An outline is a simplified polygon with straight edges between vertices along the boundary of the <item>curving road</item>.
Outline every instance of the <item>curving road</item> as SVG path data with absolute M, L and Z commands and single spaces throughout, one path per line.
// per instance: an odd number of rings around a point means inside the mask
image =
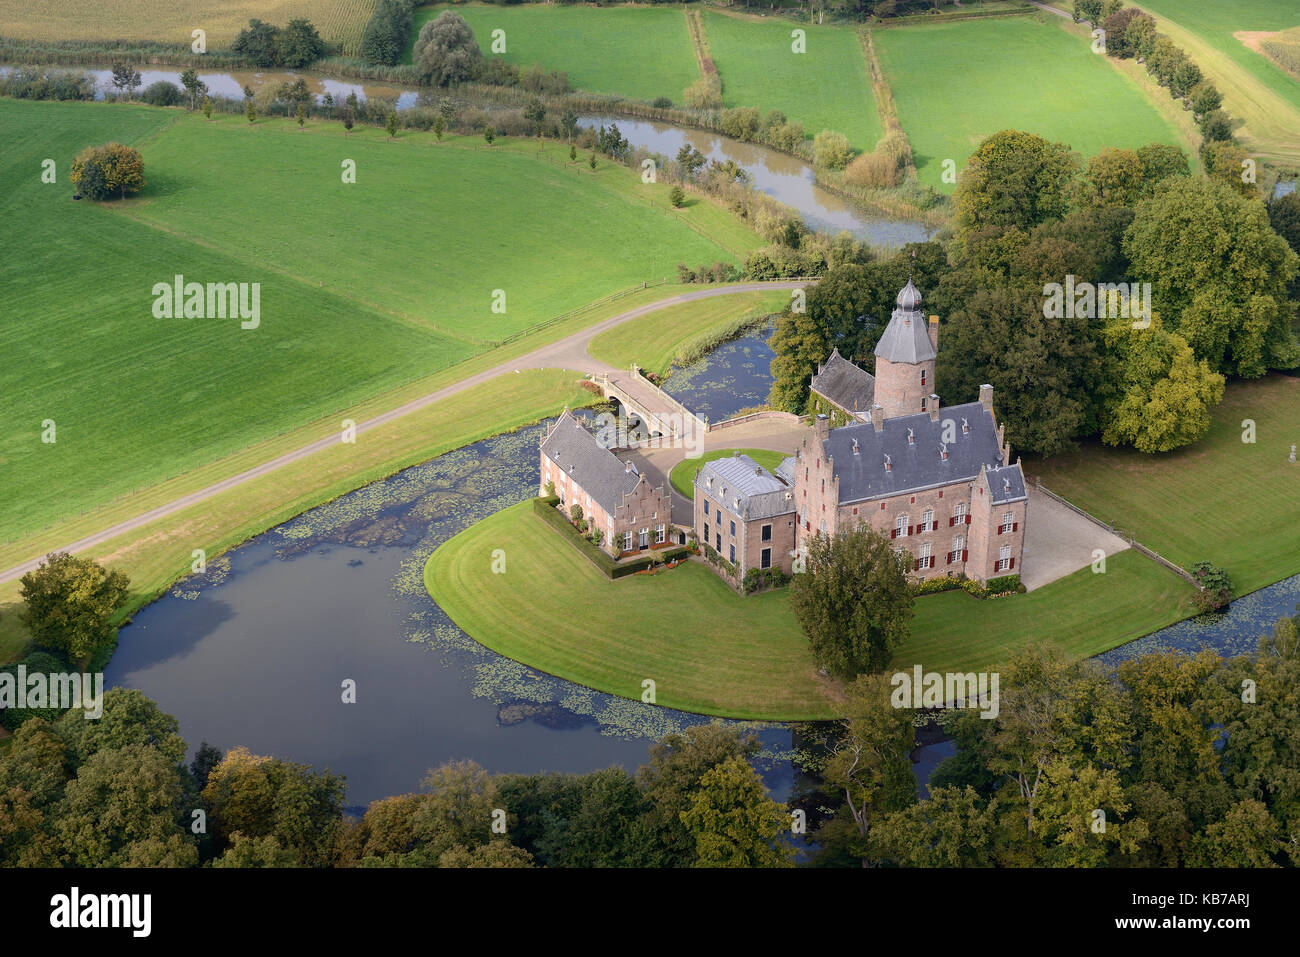
M 357 424 L 356 432 L 360 434 L 398 419 L 470 388 L 519 369 L 562 368 L 588 373 L 610 373 L 620 371 L 591 358 L 587 351 L 590 341 L 597 335 L 613 327 L 674 305 L 734 293 L 800 288 L 810 284 L 805 281 L 749 283 L 692 290 L 629 310 L 509 361 L 502 363 Z M 333 446 L 339 441 L 338 435 L 330 435 L 78 540 L 49 550 L 75 553 L 107 542 L 123 534 L 135 530 Z M 36 568 L 43 559 L 42 555 L 0 572 L 0 583 L 11 581 Z

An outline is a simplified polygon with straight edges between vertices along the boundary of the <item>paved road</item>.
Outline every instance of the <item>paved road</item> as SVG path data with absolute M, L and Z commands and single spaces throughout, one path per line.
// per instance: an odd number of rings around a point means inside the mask
M 522 369 L 558 368 L 597 373 L 618 371 L 589 357 L 586 349 L 593 337 L 613 327 L 671 306 L 702 299 L 743 292 L 798 288 L 808 284 L 801 281 L 761 282 L 692 290 L 626 311 L 576 333 L 413 400 L 357 425 L 356 432 L 362 434 L 497 377 Z M 262 476 L 269 474 L 336 444 L 339 440 L 338 435 L 330 435 L 213 484 L 73 542 L 49 550 L 75 553 L 104 543 Z M 0 583 L 11 581 L 36 568 L 44 558 L 43 554 L 0 573 Z

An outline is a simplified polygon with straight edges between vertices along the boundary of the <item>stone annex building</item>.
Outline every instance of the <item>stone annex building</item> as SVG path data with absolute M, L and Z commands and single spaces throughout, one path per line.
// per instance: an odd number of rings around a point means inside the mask
M 992 385 L 982 385 L 976 402 L 942 408 L 933 388 L 938 346 L 938 317 L 923 318 L 921 294 L 909 279 L 875 349 L 876 371 L 874 377 L 834 351 L 809 382 L 816 415 L 798 450 L 771 472 L 742 453 L 710 461 L 696 472 L 690 529 L 673 526 L 668 486 L 654 486 L 634 466 L 603 446 L 585 425 L 567 410 L 541 441 L 541 483 L 543 494 L 551 484 L 566 513 L 574 503 L 602 534 L 601 546 L 613 556 L 683 539 L 688 532 L 737 568 L 739 578 L 752 569 L 778 568 L 791 574 L 795 555 L 817 534 L 833 535 L 864 521 L 892 539 L 911 558 L 913 574 L 920 578 L 960 573 L 979 581 L 1020 572 L 1028 499 L 1020 464 L 1010 462 L 1010 450 L 994 413 Z

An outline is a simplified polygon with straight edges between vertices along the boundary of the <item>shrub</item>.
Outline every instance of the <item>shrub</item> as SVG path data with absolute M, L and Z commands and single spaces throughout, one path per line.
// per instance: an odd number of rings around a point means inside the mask
M 472 79 L 480 73 L 484 66 L 484 59 L 470 27 L 460 15 L 449 10 L 445 10 L 422 27 L 414 47 L 414 61 L 418 74 L 427 81 L 437 86 L 446 86 Z
M 766 569 L 752 568 L 747 571 L 743 580 L 743 590 L 747 594 L 773 587 L 782 587 L 789 583 L 790 578 L 779 568 L 772 567 Z
M 156 106 L 172 106 L 181 105 L 184 101 L 183 91 L 175 85 L 167 81 L 158 81 L 145 88 L 141 96 L 142 101 L 148 104 Z
M 876 188 L 897 186 L 903 180 L 902 172 L 895 160 L 884 154 L 877 152 L 860 154 L 845 169 L 844 180 L 852 186 Z
M 852 154 L 852 149 L 845 135 L 834 130 L 824 130 L 814 138 L 813 148 L 815 165 L 833 169 L 843 169 L 848 162 Z
M 664 96 L 660 96 L 653 100 L 652 106 L 659 109 L 670 109 L 673 105 L 673 101 L 669 98 Z
M 750 142 L 756 139 L 761 125 L 761 114 L 759 109 L 743 107 L 725 110 L 722 115 L 720 122 L 721 131 L 726 135 L 739 140 Z
M 1226 606 L 1231 601 L 1231 581 L 1225 570 L 1209 562 L 1202 561 L 1195 564 L 1192 569 L 1193 576 L 1203 589 L 1194 598 L 1201 613 L 1212 611 Z
M 81 194 L 97 200 L 111 199 L 115 196 L 124 197 L 129 192 L 137 192 L 146 185 L 143 175 L 143 161 L 138 151 L 119 143 L 110 143 L 102 146 L 87 147 L 74 159 L 69 178 Z
M 674 207 L 679 208 L 684 205 L 685 197 L 684 190 L 679 186 L 674 185 L 670 191 L 670 201 Z
M 359 49 L 360 58 L 370 63 L 388 65 L 394 65 L 398 63 L 409 39 L 413 24 L 413 4 L 407 0 L 381 0 L 364 30 Z
M 721 92 L 716 79 L 701 77 L 684 90 L 684 101 L 690 107 L 697 109 L 719 109 L 722 105 Z
M 569 509 L 571 519 L 576 523 L 582 519 L 584 514 L 581 506 L 575 503 Z

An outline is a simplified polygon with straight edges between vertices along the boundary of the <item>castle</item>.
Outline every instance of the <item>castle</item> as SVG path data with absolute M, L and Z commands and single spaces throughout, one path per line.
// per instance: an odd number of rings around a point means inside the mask
M 993 386 L 981 385 L 978 401 L 943 408 L 933 389 L 939 334 L 937 317 L 924 318 L 920 293 L 909 279 L 875 348 L 876 366 L 874 376 L 833 351 L 809 382 L 815 417 L 796 451 L 771 472 L 743 453 L 706 462 L 696 474 L 689 522 L 672 522 L 672 495 L 666 485 L 655 486 L 630 462 L 603 448 L 587 427 L 567 410 L 541 441 L 542 492 L 552 488 L 566 511 L 578 504 L 604 547 L 614 557 L 693 537 L 734 567 L 738 581 L 750 570 L 776 568 L 792 574 L 795 558 L 817 534 L 830 535 L 866 522 L 907 554 L 917 579 L 958 573 L 981 582 L 1020 571 L 1028 501 L 1023 473 L 1014 462 L 993 408 Z
M 771 561 L 790 574 L 794 556 L 816 534 L 835 535 L 839 530 L 867 522 L 909 555 L 916 578 L 962 573 L 978 582 L 1020 571 L 1028 499 L 1021 467 L 1010 460 L 1010 451 L 993 409 L 993 386 L 983 384 L 976 402 L 942 408 L 933 386 L 938 347 L 938 317 L 924 321 L 921 295 L 910 280 L 899 294 L 889 323 L 877 343 L 875 376 L 833 352 L 810 382 L 814 408 L 819 410 L 794 456 L 784 460 L 773 475 L 743 455 L 708 463 L 700 470 L 695 483 L 695 525 L 701 539 L 734 564 L 740 574 Z

